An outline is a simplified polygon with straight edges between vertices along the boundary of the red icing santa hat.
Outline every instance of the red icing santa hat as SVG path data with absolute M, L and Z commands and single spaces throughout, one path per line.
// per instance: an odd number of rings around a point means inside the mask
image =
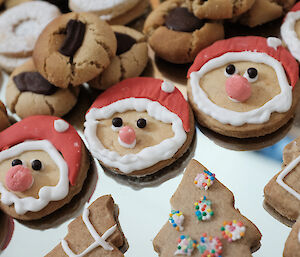
M 165 82 L 159 79 L 143 77 L 136 78 L 132 78 L 124 80 L 121 82 L 108 89 L 97 98 L 87 113 L 94 108 L 101 108 L 109 105 L 119 100 L 130 98 L 145 98 L 150 100 L 159 102 L 163 106 L 167 108 L 170 111 L 174 113 L 182 120 L 183 126 L 186 132 L 190 131 L 189 116 L 189 107 L 187 102 L 184 98 L 180 91 L 169 82 Z
M 0 150 L 2 151 L 17 144 L 21 143 L 27 140 L 49 140 L 62 155 L 68 166 L 68 175 L 71 185 L 75 185 L 78 172 L 80 168 L 82 145 L 81 139 L 76 130 L 72 126 L 62 119 L 52 116 L 31 116 L 20 121 L 0 133 Z
M 224 40 L 218 41 L 201 51 L 197 56 L 193 64 L 190 68 L 188 72 L 188 76 L 189 78 L 191 73 L 200 70 L 201 67 L 210 60 L 221 56 L 226 53 L 231 52 L 242 52 L 247 51 L 264 53 L 272 57 L 278 61 L 282 64 L 290 81 L 292 87 L 294 87 L 298 80 L 299 76 L 299 67 L 297 62 L 287 49 L 277 43 L 274 44 L 275 41 L 280 43 L 279 39 L 273 38 L 266 38 L 254 36 L 249 36 L 245 37 L 236 37 Z
M 300 2 L 299 2 L 295 4 L 289 12 L 296 12 L 300 10 Z

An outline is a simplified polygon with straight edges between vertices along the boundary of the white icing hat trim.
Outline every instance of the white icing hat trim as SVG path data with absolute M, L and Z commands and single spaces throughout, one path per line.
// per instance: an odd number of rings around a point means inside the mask
M 48 205 L 49 201 L 58 201 L 63 199 L 67 196 L 69 191 L 68 168 L 67 164 L 61 155 L 53 145 L 47 140 L 38 140 L 36 141 L 27 141 L 16 145 L 4 151 L 0 152 L 0 162 L 18 155 L 24 152 L 29 151 L 42 150 L 48 153 L 52 159 L 58 167 L 60 172 L 60 176 L 58 184 L 55 186 L 45 186 L 41 188 L 38 194 L 39 198 L 38 199 L 31 197 L 20 198 L 13 193 L 13 192 L 8 191 L 0 181 L 0 192 L 1 194 L 0 199 L 2 203 L 6 205 L 10 205 L 14 204 L 14 207 L 17 214 L 22 215 L 29 211 L 36 212 L 41 210 Z
M 96 108 L 91 109 L 86 116 L 85 129 L 84 134 L 87 140 L 92 155 L 105 164 L 111 167 L 117 168 L 124 173 L 131 173 L 132 171 L 139 170 L 153 166 L 160 161 L 172 158 L 176 152 L 180 149 L 186 140 L 187 136 L 180 118 L 179 117 L 157 102 L 142 98 L 127 98 L 113 103 L 100 109 Z M 156 119 L 165 123 L 171 123 L 174 137 L 163 140 L 160 144 L 145 148 L 136 154 L 127 154 L 121 157 L 117 152 L 106 149 L 102 144 L 96 135 L 97 126 L 100 123 L 96 120 L 107 119 L 117 112 L 122 113 L 130 110 L 135 110 L 138 112 L 147 111 L 148 115 Z
M 275 37 L 268 37 L 267 40 L 267 45 L 270 47 L 274 48 L 276 51 L 279 45 L 280 47 L 282 44 L 282 42 L 279 38 Z
M 59 120 L 55 120 L 54 123 L 54 127 L 57 132 L 61 133 L 66 131 L 67 129 L 68 131 L 69 125 L 66 121 L 65 121 L 61 119 L 57 119 Z
M 164 80 L 161 86 L 161 90 L 167 93 L 172 93 L 175 89 L 175 87 L 173 83 L 169 81 Z
M 253 124 L 260 124 L 268 121 L 272 112 L 277 112 L 281 113 L 289 110 L 292 104 L 292 88 L 289 84 L 283 67 L 279 61 L 264 53 L 252 52 L 247 51 L 243 52 L 229 52 L 219 57 L 213 59 L 204 64 L 199 71 L 192 72 L 190 76 L 190 82 L 192 89 L 193 99 L 199 109 L 206 114 L 224 124 L 229 124 L 235 126 L 240 126 L 246 123 Z M 203 90 L 199 85 L 199 80 L 207 73 L 228 63 L 235 62 L 237 61 L 248 61 L 256 63 L 263 63 L 270 66 L 275 70 L 281 90 L 281 93 L 276 96 L 259 108 L 246 112 L 237 112 L 220 107 L 211 101 Z
M 289 12 L 286 17 L 284 22 L 281 27 L 281 33 L 282 39 L 283 39 L 292 55 L 299 61 L 300 61 L 300 40 L 297 35 L 295 28 L 296 21 L 300 19 L 300 11 L 296 11 L 298 12 Z

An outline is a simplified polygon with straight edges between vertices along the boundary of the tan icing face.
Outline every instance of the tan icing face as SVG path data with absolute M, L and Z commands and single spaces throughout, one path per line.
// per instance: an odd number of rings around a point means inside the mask
M 295 31 L 297 35 L 297 36 L 300 40 L 300 20 L 297 20 L 295 24 Z
M 31 188 L 23 192 L 12 192 L 20 198 L 31 197 L 38 198 L 38 194 L 41 188 L 45 186 L 55 186 L 58 182 L 60 177 L 60 173 L 59 169 L 56 164 L 49 155 L 49 154 L 44 151 L 40 150 L 36 150 L 34 151 L 26 151 L 19 155 L 5 160 L 0 163 L 0 181 L 8 191 L 10 191 L 5 185 L 5 179 L 6 173 L 12 166 L 12 161 L 15 159 L 20 159 L 27 168 L 29 168 L 32 173 L 33 179 L 34 177 L 34 182 Z M 42 169 L 38 171 L 32 169 L 31 164 L 31 160 L 40 160 L 42 164 Z
M 172 129 L 172 125 L 164 123 L 153 118 L 148 115 L 147 112 L 138 112 L 133 110 L 122 113 L 115 113 L 111 118 L 98 121 L 100 122 L 97 128 L 97 136 L 98 138 L 105 148 L 116 152 L 122 156 L 128 154 L 135 154 L 139 152 L 145 148 L 156 145 L 160 143 L 165 139 L 173 137 L 174 133 Z M 112 119 L 116 117 L 121 118 L 123 122 L 123 126 L 129 126 L 134 129 L 136 136 L 136 143 L 135 147 L 131 149 L 121 146 L 118 139 L 119 132 L 112 129 Z M 147 123 L 146 128 L 137 128 L 137 120 L 141 118 L 146 119 Z
M 224 73 L 226 67 L 229 63 L 223 66 L 213 70 L 207 73 L 200 79 L 199 84 L 204 91 L 212 102 L 221 107 L 231 110 L 239 112 L 246 112 L 260 107 L 277 95 L 281 92 L 276 73 L 273 68 L 265 64 L 249 62 L 242 61 L 244 62 L 232 62 L 232 63 L 238 71 L 238 75 L 243 76 L 248 68 L 253 68 L 257 69 L 258 73 L 258 79 L 254 82 L 250 83 L 252 91 L 251 97 L 242 103 L 234 102 L 228 98 L 228 96 L 225 90 L 225 85 L 227 78 Z

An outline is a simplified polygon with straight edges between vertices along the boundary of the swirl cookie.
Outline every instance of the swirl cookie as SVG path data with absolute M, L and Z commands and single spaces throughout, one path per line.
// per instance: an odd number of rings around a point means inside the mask
M 6 109 L 3 103 L 0 100 L 0 131 L 4 130 L 6 128 L 10 125 L 9 119 L 8 118 Z
M 148 61 L 148 48 L 145 36 L 141 33 L 131 28 L 123 26 L 118 26 L 116 25 L 111 27 L 115 33 L 117 41 L 117 50 L 116 55 L 111 61 L 110 65 L 98 76 L 94 79 L 87 83 L 91 86 L 98 89 L 104 90 L 113 85 L 123 80 L 128 78 L 137 77 L 142 73 L 146 66 Z
M 40 74 L 51 83 L 57 87 L 66 88 L 70 85 L 77 86 L 94 78 L 107 68 L 116 52 L 117 46 L 115 35 L 109 25 L 105 22 L 99 19 L 96 15 L 89 13 L 69 13 L 61 16 L 52 21 L 44 30 L 39 37 L 34 50 L 33 57 L 35 65 Z
M 199 53 L 196 58 L 188 73 L 189 80 L 188 85 L 188 97 L 198 121 L 202 125 L 218 133 L 228 136 L 242 138 L 262 136 L 274 132 L 288 122 L 294 114 L 300 95 L 300 88 L 297 84 L 299 68 L 297 62 L 285 48 L 281 46 L 281 41 L 276 38 L 251 37 L 237 37 L 217 42 Z
M 112 198 L 110 195 L 105 195 L 96 200 L 87 208 L 83 212 L 82 216 L 79 216 L 68 225 L 68 235 L 49 253 L 44 257 L 54 257 L 77 256 L 104 257 L 124 257 L 123 253 L 118 249 L 124 245 L 125 241 L 123 233 L 122 233 L 116 220 L 117 215 L 116 211 L 116 207 Z
M 148 37 L 149 44 L 156 54 L 163 59 L 173 63 L 187 63 L 192 62 L 200 50 L 208 46 L 217 40 L 224 38 L 224 29 L 222 24 L 217 22 L 200 19 L 195 16 L 194 13 L 190 12 L 185 0 L 171 0 L 163 3 L 153 10 L 147 18 L 144 25 L 144 32 Z
M 150 78 L 140 77 L 125 80 L 108 89 L 97 98 L 87 113 L 86 118 L 84 134 L 89 146 L 92 155 L 99 160 L 101 164 L 109 169 L 124 175 L 133 176 L 142 176 L 154 173 L 174 162 L 186 152 L 190 145 L 194 134 L 194 122 L 193 115 L 189 106 L 180 91 L 170 83 L 158 79 Z
M 76 104 L 78 96 L 80 90 L 79 87 L 58 88 L 51 84 L 38 73 L 33 63 L 32 58 L 24 64 L 16 69 L 11 75 L 6 88 L 6 103 L 11 112 L 16 113 L 19 117 L 23 118 L 34 115 L 52 115 L 60 117 L 68 113 Z
M 181 182 L 171 199 L 171 204 L 173 209 L 169 215 L 169 219 L 157 235 L 153 241 L 154 250 L 162 257 L 168 257 L 176 255 L 202 257 L 241 256 L 251 256 L 251 253 L 260 246 L 261 234 L 257 227 L 234 207 L 234 197 L 231 191 L 215 178 L 214 174 L 210 172 L 203 166 L 195 160 L 191 160 L 185 171 Z
M 23 220 L 32 220 L 41 218 L 53 212 L 69 202 L 73 196 L 80 192 L 89 167 L 89 159 L 84 144 L 74 128 L 65 121 L 59 118 L 52 116 L 31 116 L 13 125 L 0 133 L 0 209 L 12 217 Z

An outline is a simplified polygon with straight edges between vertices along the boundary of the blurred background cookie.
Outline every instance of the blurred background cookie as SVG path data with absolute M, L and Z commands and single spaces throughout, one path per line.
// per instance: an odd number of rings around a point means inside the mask
M 32 0 L 4 0 L 5 8 L 8 9 L 20 4 L 27 2 L 34 1 Z
M 33 63 L 32 58 L 24 64 L 14 70 L 9 79 L 6 90 L 6 103 L 11 112 L 16 113 L 19 117 L 23 118 L 34 115 L 54 115 L 60 117 L 69 112 L 76 104 L 78 96 L 80 90 L 79 87 L 58 88 L 50 83 L 39 74 Z
M 153 10 L 147 18 L 144 27 L 144 33 L 147 35 L 149 44 L 156 54 L 163 59 L 173 63 L 187 63 L 192 62 L 200 50 L 208 46 L 217 40 L 224 38 L 224 32 L 223 25 L 217 22 L 200 19 L 196 17 L 193 13 L 189 11 L 188 6 L 185 0 L 171 0 L 163 3 Z
M 7 114 L 6 109 L 3 103 L 0 100 L 0 131 L 1 131 L 9 126 L 10 124 Z
M 94 79 L 87 83 L 91 86 L 98 89 L 104 90 L 113 85 L 127 78 L 138 77 L 142 73 L 146 66 L 148 61 L 148 48 L 145 36 L 141 33 L 131 28 L 123 26 L 114 25 L 112 28 L 115 33 L 117 41 L 117 52 L 115 57 L 111 61 L 110 65 L 98 76 Z
M 46 1 L 57 6 L 60 9 L 62 13 L 66 13 L 71 11 L 68 6 L 68 0 L 44 0 Z

